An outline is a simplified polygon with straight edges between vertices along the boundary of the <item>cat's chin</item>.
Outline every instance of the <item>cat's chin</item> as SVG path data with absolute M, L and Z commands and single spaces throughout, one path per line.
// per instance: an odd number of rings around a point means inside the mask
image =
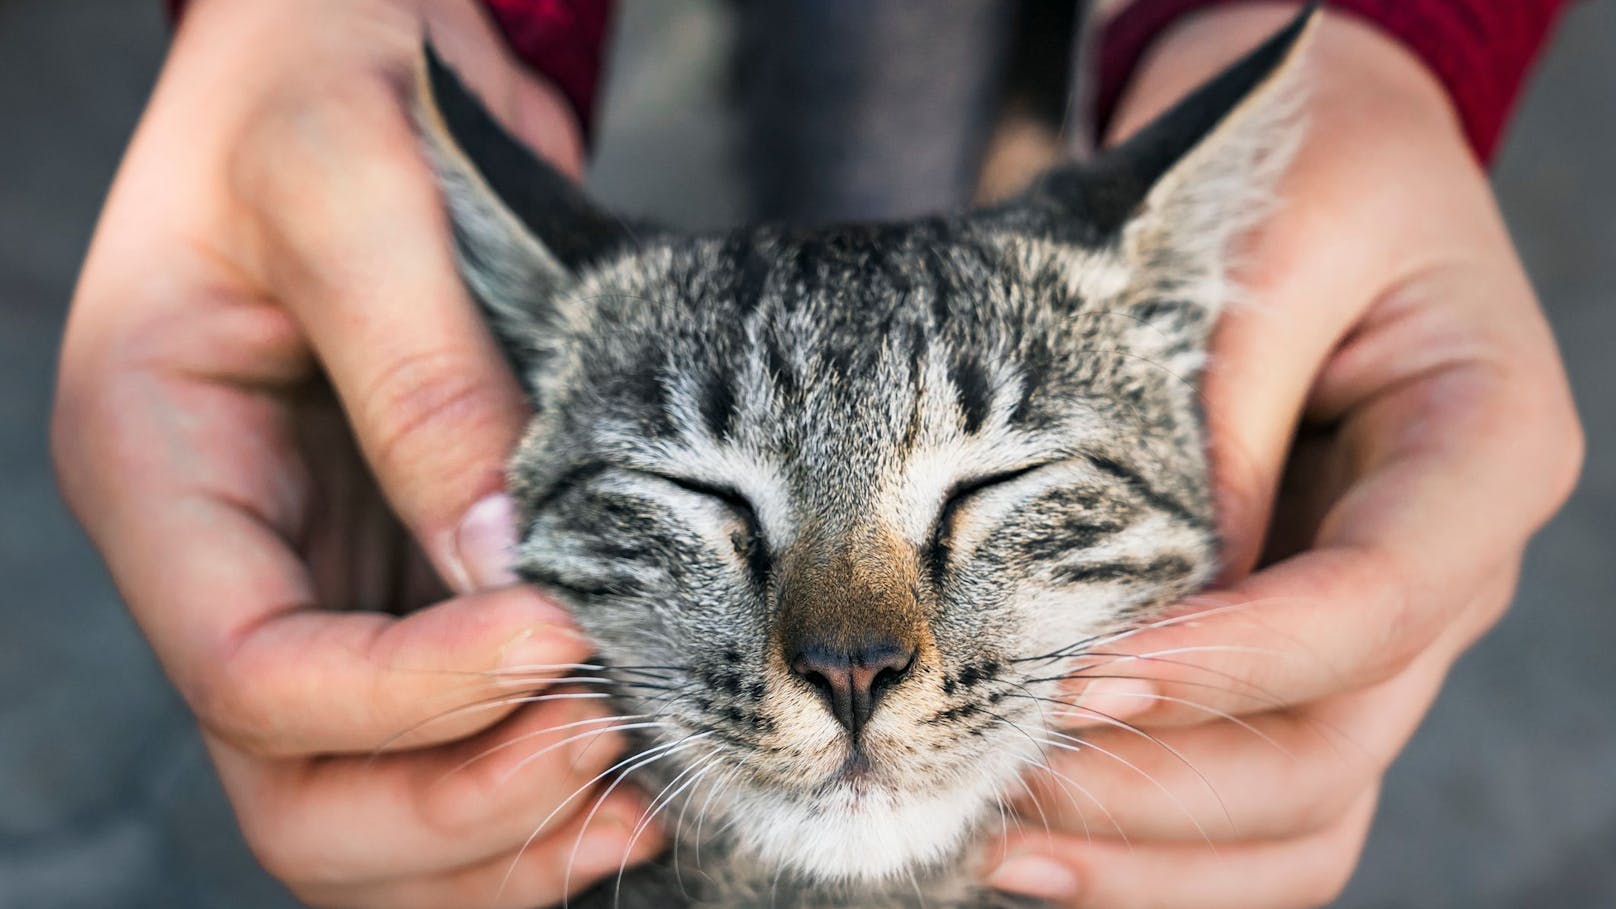
M 769 867 L 784 866 L 804 876 L 831 884 L 888 879 L 920 867 L 936 865 L 958 853 L 1002 782 L 984 773 L 975 780 L 952 787 L 940 787 L 925 794 L 846 785 L 807 799 L 771 793 L 756 793 L 737 804 L 745 820 L 735 825 L 743 847 Z

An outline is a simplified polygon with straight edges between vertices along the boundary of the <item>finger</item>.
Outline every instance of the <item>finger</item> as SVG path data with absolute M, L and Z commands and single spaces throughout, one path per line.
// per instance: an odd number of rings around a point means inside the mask
M 553 905 L 596 884 L 611 881 L 619 871 L 653 858 L 664 846 L 659 836 L 649 832 L 634 840 L 634 833 L 645 810 L 643 796 L 620 789 L 608 795 L 591 818 L 600 793 L 592 792 L 583 800 L 587 808 L 554 833 L 521 847 L 459 870 L 362 885 L 315 885 L 296 888 L 301 898 L 313 905 L 360 909 L 439 909 L 446 906 L 474 906 L 489 909 L 529 909 L 534 906 Z
M 1293 838 L 1311 833 L 1337 820 L 1360 795 L 1374 786 L 1411 736 L 1438 693 L 1448 669 L 1469 642 L 1455 632 L 1427 650 L 1409 668 L 1386 682 L 1293 709 L 1211 720 L 1200 726 L 1147 730 L 1121 723 L 1088 730 L 1078 739 L 1057 732 L 1045 734 L 1044 770 L 1028 776 L 1029 792 L 1019 802 L 1024 822 L 1033 830 L 1045 822 L 1061 832 L 1142 845 L 1155 842 L 1214 843 Z M 1058 710 L 1048 715 L 1048 722 L 1061 722 Z
M 1189 905 L 1202 909 L 1291 909 L 1301 906 L 1321 906 L 1333 901 L 1352 875 L 1374 813 L 1375 792 L 1362 795 L 1342 819 L 1317 833 L 1289 841 L 1220 845 L 1216 850 L 1203 845 L 1129 845 L 1113 841 L 1090 841 L 1067 835 L 1045 835 L 1040 831 L 1020 835 L 1010 843 L 1008 859 L 988 876 L 991 884 L 1002 889 L 1048 899 L 1062 906 L 1119 909 Z
M 452 256 L 450 234 L 435 185 L 392 85 L 378 78 L 346 86 L 323 99 L 280 114 L 272 112 L 256 127 L 264 152 L 250 143 L 233 164 L 236 184 L 265 225 L 265 280 L 295 315 L 331 379 L 368 462 L 393 507 L 414 533 L 447 581 L 463 592 L 473 586 L 456 533 L 471 506 L 500 487 L 504 464 L 529 414 L 525 400 L 502 354 L 460 282 Z
M 1242 698 L 1213 696 L 1221 709 L 1260 710 L 1263 695 L 1288 704 L 1313 700 L 1332 691 L 1373 683 L 1394 674 L 1451 622 L 1492 621 L 1499 614 L 1460 616 L 1492 566 L 1513 563 L 1527 538 L 1568 493 L 1578 457 L 1570 409 L 1554 405 L 1557 392 L 1523 392 L 1511 372 L 1466 365 L 1439 370 L 1381 392 L 1360 406 L 1342 427 L 1342 448 L 1356 475 L 1316 529 L 1310 551 L 1277 564 L 1227 589 L 1189 598 L 1184 616 L 1100 643 L 1100 651 L 1155 656 L 1142 674 L 1163 676 L 1169 688 L 1193 681 L 1206 685 L 1209 673 L 1254 694 Z M 1148 716 L 1150 722 L 1187 720 L 1185 711 L 1164 707 Z M 1161 655 L 1195 653 L 1198 670 L 1167 663 Z M 1086 664 L 1091 671 L 1110 658 L 1097 656 Z M 1499 442 L 1528 435 L 1532 440 Z
M 414 746 L 457 738 L 498 721 L 507 710 L 455 710 L 497 690 L 497 673 L 523 667 L 564 666 L 582 661 L 591 651 L 565 609 L 528 588 L 515 587 L 453 599 L 400 618 L 377 612 L 334 612 L 315 608 L 301 564 L 279 536 L 246 514 L 211 500 L 179 501 L 151 514 L 145 534 L 124 539 L 115 549 L 114 572 L 174 679 L 205 727 L 246 751 L 268 755 L 356 752 Z M 173 541 L 188 541 L 187 552 L 177 561 L 169 550 Z
M 1443 584 L 1520 547 L 1568 497 L 1581 466 L 1583 444 L 1574 406 L 1552 342 L 1521 276 L 1443 273 L 1399 289 L 1394 319 L 1438 324 L 1383 339 L 1385 333 L 1367 327 L 1328 364 L 1311 405 L 1322 415 L 1338 421 L 1339 449 L 1353 479 L 1349 494 L 1326 514 L 1318 533 L 1322 544 L 1363 545 L 1376 540 L 1395 547 L 1419 540 L 1419 561 L 1433 569 L 1427 582 Z M 1484 318 L 1480 313 L 1453 313 L 1446 319 L 1427 314 L 1455 297 L 1474 301 L 1490 292 L 1478 284 L 1491 278 L 1520 286 L 1489 289 L 1523 301 L 1520 318 L 1496 320 L 1507 337 L 1445 340 L 1443 323 Z
M 1385 294 L 1438 260 L 1488 249 L 1479 272 L 1491 274 L 1511 258 L 1500 218 L 1483 190 L 1484 180 L 1453 129 L 1445 94 L 1414 56 L 1348 17 L 1326 17 L 1309 50 L 1318 74 L 1353 73 L 1354 79 L 1318 78 L 1310 86 L 1306 135 L 1277 192 L 1283 201 L 1252 236 L 1235 275 L 1245 293 L 1220 316 L 1204 383 L 1219 520 L 1228 581 L 1249 571 L 1262 545 L 1268 514 L 1295 427 L 1320 365 Z M 1272 29 L 1285 12 L 1246 8 L 1205 21 L 1174 39 L 1171 53 L 1158 53 L 1141 65 L 1112 127 L 1125 136 Z M 1384 193 L 1384 174 L 1434 171 L 1442 178 L 1412 182 L 1403 193 Z M 1378 141 L 1388 124 L 1395 124 L 1400 142 Z M 1432 150 L 1448 155 L 1440 169 L 1430 167 Z M 1497 323 L 1497 317 L 1467 320 L 1471 324 Z M 1423 358 L 1416 349 L 1408 362 Z
M 453 600 L 400 619 L 379 613 L 333 612 L 315 608 L 350 605 L 320 602 L 303 559 L 287 542 L 306 521 L 296 478 L 284 475 L 299 468 L 280 405 L 237 389 L 134 372 L 81 407 L 91 413 L 74 421 L 82 434 L 60 445 L 132 453 L 141 483 L 116 483 L 120 474 L 88 456 L 63 457 L 76 504 L 132 611 L 170 675 L 204 724 L 240 747 L 262 753 L 285 754 L 371 750 L 399 731 L 463 702 L 472 674 L 515 665 L 576 663 L 590 652 L 563 608 L 528 588 L 515 588 Z M 463 713 L 425 729 L 400 745 L 452 738 L 493 723 L 499 712 Z
M 1385 519 L 1337 535 L 1340 541 L 1383 539 L 1397 523 L 1406 538 L 1453 545 L 1449 565 L 1481 564 L 1477 550 L 1515 548 L 1566 499 L 1580 467 L 1583 445 L 1569 389 L 1553 340 L 1493 202 L 1467 160 L 1426 192 L 1422 206 L 1394 194 L 1358 192 L 1363 201 L 1341 207 L 1355 222 L 1333 224 L 1346 237 L 1374 237 L 1383 223 L 1398 224 L 1399 244 L 1318 243 L 1308 226 L 1350 189 L 1360 169 L 1395 167 L 1374 157 L 1396 150 L 1371 150 L 1346 168 L 1338 148 L 1321 156 L 1341 173 L 1311 172 L 1310 150 L 1304 152 L 1294 179 L 1308 188 L 1259 234 L 1251 257 L 1253 302 L 1230 310 L 1220 323 L 1205 387 L 1227 578 L 1238 577 L 1251 566 L 1267 529 L 1266 519 L 1299 415 L 1333 431 L 1328 477 L 1312 476 L 1314 501 L 1333 503 L 1319 493 L 1352 484 L 1354 519 L 1366 516 L 1376 500 L 1387 506 Z M 1376 480 L 1373 494 L 1359 489 L 1367 477 Z M 1336 526 L 1353 523 L 1346 515 L 1330 515 Z M 1315 136 L 1308 149 L 1330 147 Z M 1409 219 L 1414 209 L 1433 215 Z
M 411 875 L 445 872 L 507 854 L 525 841 L 550 836 L 591 805 L 587 795 L 603 780 L 609 783 L 635 762 L 622 752 L 625 732 L 646 727 L 607 714 L 601 701 L 575 698 L 576 690 L 544 694 L 494 729 L 448 747 L 368 758 L 359 755 L 304 764 L 273 765 L 217 742 L 213 748 L 222 777 L 240 811 L 250 844 L 277 877 L 315 886 L 381 882 L 408 868 Z
M 499 721 L 515 707 L 510 698 L 520 693 L 503 680 L 519 677 L 529 690 L 580 665 L 592 650 L 562 607 L 523 587 L 458 597 L 398 619 L 382 613 L 336 613 L 307 609 L 292 610 L 257 626 L 209 668 L 192 701 L 204 725 L 245 750 L 262 755 L 362 753 L 418 747 L 459 738 Z
M 476 90 L 487 109 L 509 133 L 533 150 L 538 156 L 577 181 L 582 178 L 586 158 L 582 132 L 569 105 L 560 90 L 517 60 L 483 6 L 463 4 L 431 4 L 425 11 L 433 47 Z

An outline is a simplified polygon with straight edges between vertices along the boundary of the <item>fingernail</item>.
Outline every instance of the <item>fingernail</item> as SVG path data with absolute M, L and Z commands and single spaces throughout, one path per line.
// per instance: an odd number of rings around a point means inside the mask
M 463 592 L 509 586 L 518 580 L 512 569 L 516 547 L 516 509 L 514 501 L 506 493 L 494 493 L 480 500 L 468 510 L 456 532 L 455 549 L 462 577 L 455 580 L 465 588 Z
M 557 674 L 561 668 L 577 662 L 587 656 L 592 648 L 583 632 L 570 622 L 570 617 L 560 606 L 546 602 L 556 610 L 555 620 L 535 622 L 525 627 L 501 645 L 498 654 L 498 667 L 506 672 L 538 676 Z
M 1089 683 L 1072 702 L 1075 709 L 1062 725 L 1074 727 L 1110 725 L 1114 721 L 1136 717 L 1157 704 L 1155 684 L 1144 679 L 1116 677 L 1097 679 Z
M 1079 893 L 1079 879 L 1067 866 L 1041 855 L 1025 854 L 1011 857 L 987 877 L 991 887 L 1049 900 L 1069 900 Z

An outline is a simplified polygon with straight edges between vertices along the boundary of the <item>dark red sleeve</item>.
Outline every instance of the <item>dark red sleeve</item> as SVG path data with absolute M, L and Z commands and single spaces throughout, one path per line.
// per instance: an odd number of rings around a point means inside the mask
M 590 133 L 613 0 L 482 0 L 514 51 L 532 68 L 557 86 L 576 114 L 586 136 Z M 178 16 L 186 0 L 164 0 L 172 16 Z
M 1443 84 L 1456 107 L 1472 149 L 1484 163 L 1491 158 L 1526 75 L 1543 46 L 1550 29 L 1567 0 L 1327 0 L 1326 6 L 1356 14 L 1380 27 L 1418 55 Z M 1151 43 L 1182 15 L 1239 0 L 1134 0 L 1108 23 L 1100 35 L 1100 68 L 1096 99 L 1097 125 L 1102 132 L 1110 120 L 1125 85 Z
M 567 99 L 577 116 L 586 136 L 590 134 L 612 5 L 611 0 L 482 0 L 515 52 L 532 68 L 555 84 Z

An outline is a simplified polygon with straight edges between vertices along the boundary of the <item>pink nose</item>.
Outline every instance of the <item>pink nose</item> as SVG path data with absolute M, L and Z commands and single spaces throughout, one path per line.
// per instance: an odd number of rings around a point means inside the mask
M 811 645 L 801 647 L 789 660 L 790 669 L 817 691 L 840 724 L 856 739 L 867 723 L 882 696 L 901 681 L 915 663 L 915 649 L 890 642 L 875 642 L 852 650 Z

